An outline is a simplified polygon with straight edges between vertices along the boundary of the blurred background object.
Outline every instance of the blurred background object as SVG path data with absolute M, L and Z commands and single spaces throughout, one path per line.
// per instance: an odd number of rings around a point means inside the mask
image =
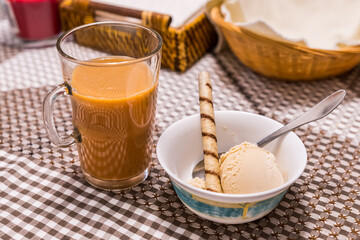
M 61 31 L 58 8 L 60 0 L 2 0 L 1 4 L 4 14 L 8 20 L 9 28 L 9 34 L 13 36 L 7 40 L 6 44 L 27 47 L 39 47 L 48 46 L 54 44 Z
M 220 35 L 220 40 L 225 39 L 232 51 L 242 63 L 249 67 L 254 71 L 271 78 L 292 81 L 312 80 L 335 76 L 347 72 L 360 63 L 360 44 L 348 45 L 342 44 L 336 49 L 329 49 L 310 47 L 301 38 L 297 38 L 293 41 L 284 38 L 277 34 L 275 29 L 264 27 L 265 23 L 263 21 L 245 23 L 238 19 L 236 23 L 227 21 L 224 12 L 224 1 L 220 0 L 213 0 L 208 2 L 207 7 L 207 11 L 211 19 L 217 27 Z M 290 23 L 286 25 L 294 24 L 293 28 L 295 32 L 298 28 L 294 23 L 295 13 L 290 18 L 282 20 Z M 239 5 L 239 15 L 246 16 L 247 9 Z M 281 5 L 282 9 L 276 12 L 277 15 L 285 15 L 286 7 Z M 317 14 L 317 8 L 309 8 L 308 14 Z M 310 18 L 304 15 L 304 24 L 309 24 Z M 269 6 L 279 1 L 268 1 Z M 240 1 L 234 0 L 232 1 L 225 1 L 226 3 Z M 310 24 L 318 24 L 317 22 L 311 21 Z M 353 38 L 351 42 L 356 42 Z M 219 45 L 216 49 L 221 49 Z M 269 8 L 262 5 L 262 7 Z
M 162 66 L 174 70 L 183 72 L 192 66 L 198 60 L 210 50 L 214 47 L 217 41 L 217 35 L 213 26 L 210 22 L 205 14 L 205 5 L 208 0 L 186 0 L 180 1 L 172 0 L 155 0 L 151 1 L 145 0 L 135 0 L 131 1 L 127 0 L 120 1 L 108 0 L 63 0 L 60 5 L 60 17 L 63 30 L 67 30 L 83 24 L 101 21 L 107 21 L 111 20 L 124 21 L 142 24 L 157 31 L 163 37 Z M 112 44 L 115 44 L 115 38 Z

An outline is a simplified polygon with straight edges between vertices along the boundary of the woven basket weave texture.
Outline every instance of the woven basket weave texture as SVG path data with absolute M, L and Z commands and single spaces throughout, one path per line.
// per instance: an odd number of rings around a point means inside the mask
M 241 62 L 256 72 L 260 73 L 268 77 L 285 80 L 311 80 L 324 78 L 334 76 L 348 71 L 360 63 L 360 46 L 349 47 L 339 50 L 331 50 L 311 49 L 309 47 L 271 39 L 252 32 L 242 27 L 234 25 L 224 20 L 220 10 L 219 5 L 210 9 L 211 18 L 221 31 L 231 49 Z
M 192 22 L 179 28 L 175 28 L 169 27 L 169 16 L 164 15 L 162 16 L 145 11 L 143 11 L 141 20 L 143 25 L 150 27 L 157 31 L 163 37 L 162 62 L 162 66 L 175 70 L 183 72 L 190 67 L 217 43 L 217 36 L 214 28 L 207 18 L 205 14 L 201 14 Z M 63 0 L 60 5 L 60 17 L 63 30 L 68 30 L 81 25 L 91 23 L 95 21 L 95 10 L 89 4 L 89 0 Z M 114 39 L 114 44 L 119 41 Z M 98 33 L 100 37 L 102 33 Z M 118 36 L 116 33 L 114 36 Z

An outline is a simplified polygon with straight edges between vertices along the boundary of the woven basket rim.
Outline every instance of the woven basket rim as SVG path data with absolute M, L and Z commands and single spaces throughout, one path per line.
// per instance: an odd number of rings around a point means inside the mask
M 219 5 L 210 8 L 210 16 L 213 21 L 221 27 L 228 29 L 226 30 L 234 31 L 240 34 L 244 34 L 250 37 L 255 38 L 259 40 L 271 42 L 276 44 L 303 52 L 315 54 L 320 55 L 331 55 L 352 54 L 360 54 L 360 44 L 358 45 L 349 46 L 345 48 L 336 50 L 332 50 L 312 48 L 302 45 L 294 43 L 287 42 L 271 38 L 248 30 L 240 26 L 238 26 L 224 20 L 220 10 Z

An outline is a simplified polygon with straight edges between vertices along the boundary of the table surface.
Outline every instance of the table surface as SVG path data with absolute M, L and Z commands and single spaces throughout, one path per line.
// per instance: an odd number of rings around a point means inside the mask
M 0 45 L 0 239 L 49 239 L 53 238 L 90 239 L 189 239 L 230 239 L 234 238 L 271 239 L 360 239 L 360 152 L 359 148 L 360 126 L 360 65 L 343 76 L 311 82 L 287 82 L 271 80 L 253 72 L 239 62 L 231 52 L 210 53 L 206 55 L 184 74 L 162 69 L 160 74 L 152 169 L 148 179 L 140 185 L 118 193 L 103 191 L 90 186 L 82 177 L 75 147 L 60 149 L 51 144 L 44 129 L 42 119 L 42 100 L 47 92 L 62 81 L 61 72 L 55 47 L 36 49 L 21 49 Z M 345 100 L 333 113 L 323 119 L 299 128 L 295 131 L 301 138 L 306 146 L 308 154 L 308 164 L 303 174 L 290 188 L 277 208 L 261 219 L 247 224 L 230 225 L 218 224 L 198 217 L 186 208 L 177 197 L 167 175 L 158 163 L 155 151 L 156 142 L 163 131 L 174 122 L 186 116 L 199 113 L 197 77 L 200 71 L 210 71 L 212 81 L 215 110 L 238 110 L 260 114 L 285 123 L 301 113 L 329 94 L 339 89 L 348 91 Z M 56 107 L 56 121 L 59 131 L 71 130 L 71 106 L 64 97 Z M 5 38 L 7 34 L 1 33 L 0 40 Z

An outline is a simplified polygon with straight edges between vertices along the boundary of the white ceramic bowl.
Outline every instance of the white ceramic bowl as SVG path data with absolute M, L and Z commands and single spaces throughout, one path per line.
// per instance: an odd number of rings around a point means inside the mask
M 198 215 L 204 218 L 215 222 L 233 224 L 249 222 L 263 217 L 275 208 L 289 188 L 302 173 L 304 171 L 307 161 L 307 155 L 305 147 L 301 140 L 295 133 L 291 132 L 275 140 L 264 147 L 275 155 L 280 169 L 284 174 L 285 180 L 284 184 L 276 188 L 263 192 L 248 194 L 229 194 L 217 193 L 200 189 L 193 186 L 187 183 L 192 177 L 192 171 L 194 167 L 203 157 L 200 123 L 200 116 L 197 114 L 179 120 L 164 131 L 159 140 L 157 146 L 157 155 L 160 163 L 169 176 L 176 192 L 181 201 L 192 211 Z M 244 141 L 249 141 L 254 143 L 283 125 L 279 122 L 263 116 L 239 111 L 220 111 L 215 113 L 217 138 L 218 140 L 218 152 L 224 152 L 228 150 L 233 146 L 239 144 Z

